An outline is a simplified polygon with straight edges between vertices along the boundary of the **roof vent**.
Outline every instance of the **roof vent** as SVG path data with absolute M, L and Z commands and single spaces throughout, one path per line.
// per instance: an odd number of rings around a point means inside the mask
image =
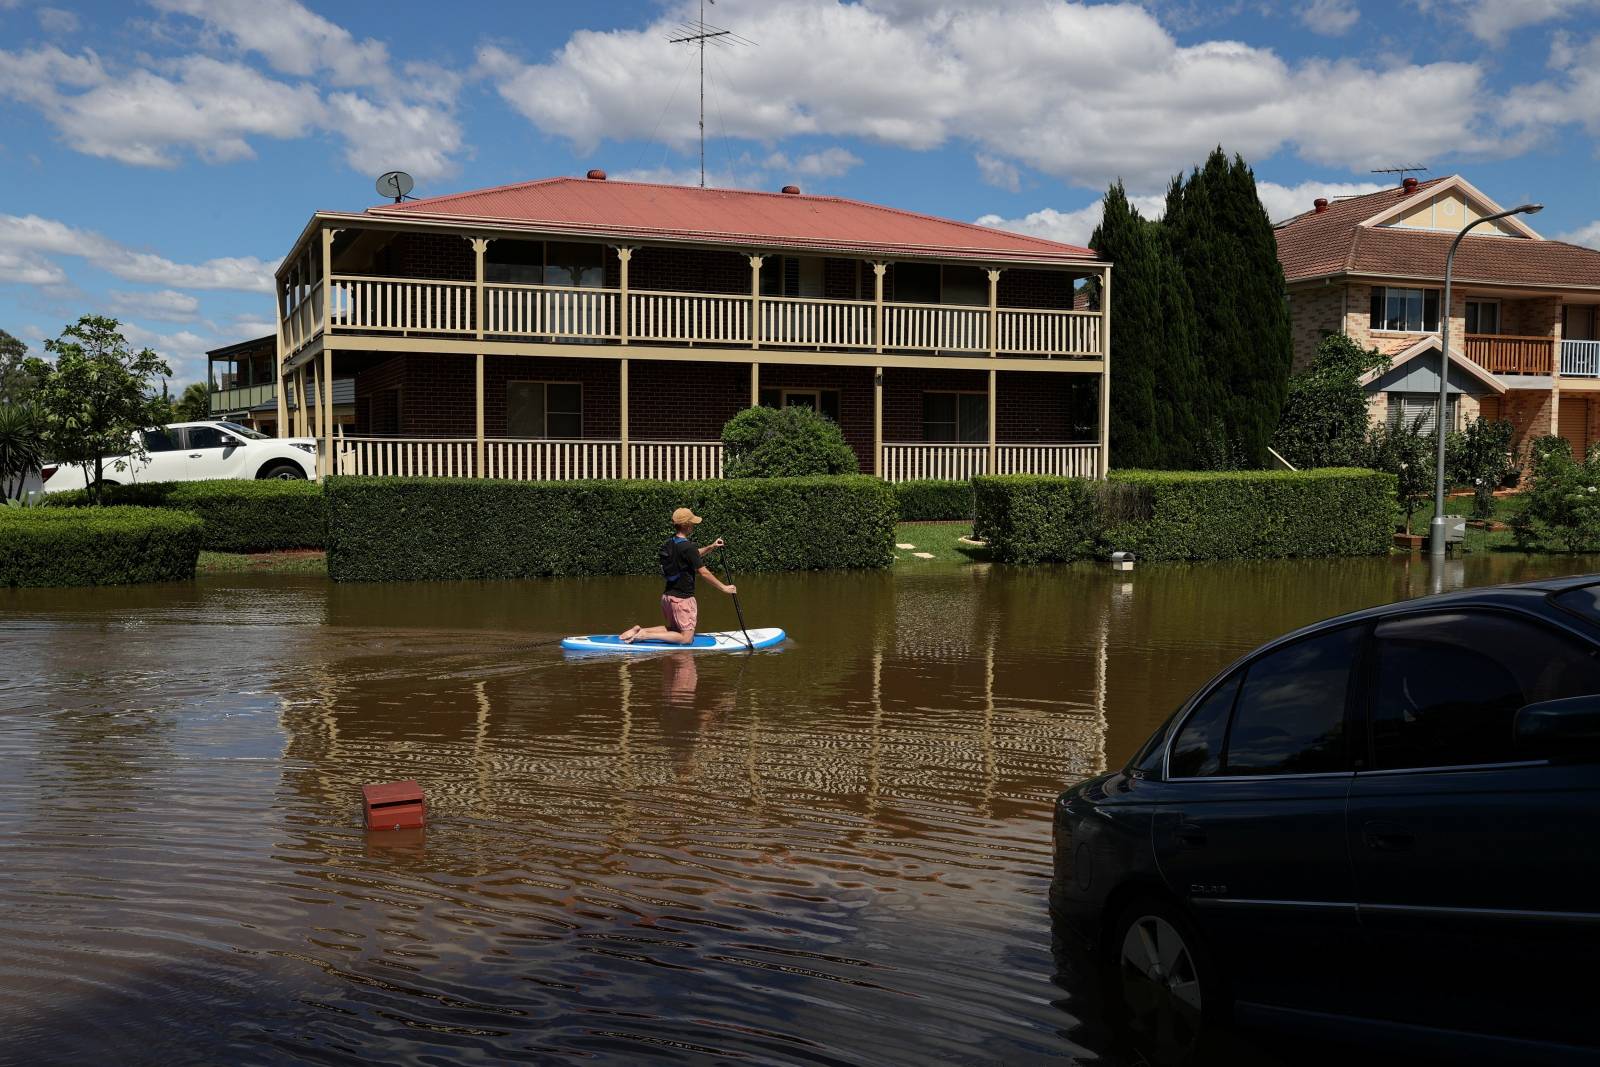
M 608 178 L 604 169 L 594 168 L 587 171 L 586 178 L 590 180 L 604 181 Z
M 799 187 L 795 185 L 787 185 L 782 187 L 781 193 L 791 195 L 799 195 L 801 191 Z
M 1325 198 L 1319 198 L 1314 199 L 1314 211 L 1317 213 L 1323 213 L 1328 209 L 1329 201 Z
M 1419 183 L 1417 178 L 1411 177 L 1407 177 L 1403 179 L 1402 185 L 1405 194 L 1412 194 L 1417 188 Z

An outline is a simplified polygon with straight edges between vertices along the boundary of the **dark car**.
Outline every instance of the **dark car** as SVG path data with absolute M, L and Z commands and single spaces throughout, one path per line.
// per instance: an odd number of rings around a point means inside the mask
M 1056 805 L 1052 906 L 1061 925 L 1083 936 L 1100 966 L 1108 1009 L 1143 1058 L 1164 1064 L 1204 1061 L 1230 1022 L 1273 1024 L 1384 1049 L 1450 1047 L 1500 1062 L 1591 1060 L 1600 1041 L 1595 995 L 1600 989 L 1600 574 L 1423 598 L 1335 618 L 1290 634 L 1247 654 L 1197 691 L 1123 768 L 1064 791 Z

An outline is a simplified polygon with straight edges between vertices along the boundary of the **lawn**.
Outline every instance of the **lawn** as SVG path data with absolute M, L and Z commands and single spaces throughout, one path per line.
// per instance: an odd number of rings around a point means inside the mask
M 197 566 L 197 575 L 240 573 L 311 574 L 326 575 L 326 556 L 324 551 L 312 549 L 244 554 L 201 551 Z
M 896 524 L 895 533 L 895 559 L 897 567 L 962 564 L 989 560 L 987 549 L 962 543 L 959 538 L 972 535 L 971 521 L 953 522 L 909 522 Z
M 1516 551 L 1515 539 L 1510 529 L 1486 530 L 1468 525 L 1465 546 L 1468 551 Z M 1497 496 L 1494 501 L 1494 521 L 1508 525 L 1526 504 L 1527 497 L 1520 493 Z M 1426 536 L 1434 513 L 1433 503 L 1430 497 L 1412 516 L 1411 531 Z M 1447 497 L 1446 514 L 1471 515 L 1472 501 L 1470 496 Z

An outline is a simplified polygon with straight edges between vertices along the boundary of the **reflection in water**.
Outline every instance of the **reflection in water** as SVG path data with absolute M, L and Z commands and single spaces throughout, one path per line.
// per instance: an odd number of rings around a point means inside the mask
M 1125 759 L 1187 692 L 1259 641 L 1329 614 L 1428 591 L 1426 564 L 1387 559 L 1227 566 L 1011 570 L 983 567 L 906 574 L 765 576 L 740 589 L 750 621 L 789 628 L 789 646 L 759 653 L 564 660 L 553 644 L 562 633 L 599 631 L 638 597 L 637 579 L 335 587 L 316 579 L 240 577 L 156 589 L 0 591 L 0 768 L 0 1025 L 8 1058 L 104 1058 L 136 1031 L 148 1059 L 235 1061 L 385 1058 L 907 1063 L 1111 1058 L 1084 975 L 1053 955 L 1046 909 L 1050 801 L 1062 785 Z M 360 825 L 360 784 L 415 777 L 429 794 L 429 828 L 413 834 L 367 834 Z M 1473 585 L 1583 567 L 1585 562 L 1485 555 L 1467 560 L 1449 581 Z

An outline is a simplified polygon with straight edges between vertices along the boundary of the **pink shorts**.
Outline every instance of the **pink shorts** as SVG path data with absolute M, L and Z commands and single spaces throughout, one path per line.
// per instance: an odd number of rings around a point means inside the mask
M 661 598 L 662 612 L 668 629 L 679 633 L 693 633 L 697 626 L 697 601 L 694 597 L 680 598 L 664 594 Z

